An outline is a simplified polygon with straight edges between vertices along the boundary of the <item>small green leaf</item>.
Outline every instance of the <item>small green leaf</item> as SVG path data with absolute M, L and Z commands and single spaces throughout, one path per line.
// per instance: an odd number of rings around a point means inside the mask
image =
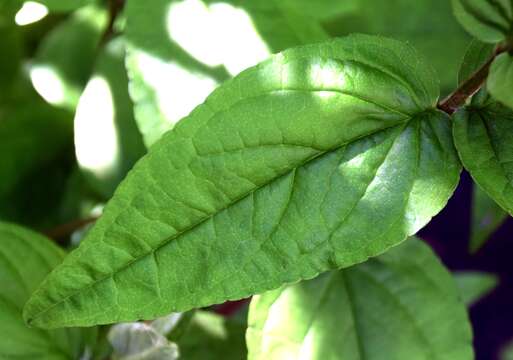
M 487 88 L 491 96 L 498 101 L 513 109 L 513 56 L 508 53 L 503 53 L 496 58 L 492 64 L 487 82 Z
M 475 252 L 481 248 L 488 239 L 507 218 L 508 214 L 475 183 L 473 193 L 472 218 L 471 228 L 470 251 Z
M 497 43 L 504 40 L 508 37 L 512 35 L 513 23 L 513 3 L 509 0 L 452 0 L 455 16 L 464 28 L 472 35 L 482 41 L 492 43 Z
M 95 6 L 90 6 L 79 10 L 55 28 L 41 41 L 35 57 L 30 66 L 30 75 L 33 86 L 44 99 L 51 104 L 74 110 L 81 94 L 92 72 L 99 42 L 107 22 L 107 15 L 105 11 Z
M 468 170 L 475 181 L 493 200 L 509 213 L 513 215 L 513 144 L 510 140 L 513 132 L 513 110 L 493 101 L 488 101 L 481 105 L 469 106 L 458 111 L 454 116 L 454 135 L 455 143 L 464 166 Z
M 27 327 L 22 318 L 22 307 L 30 295 L 50 271 L 61 262 L 64 257 L 64 253 L 47 239 L 38 234 L 16 225 L 0 222 L 0 284 L 0 321 L 2 332 L 0 339 L 0 359 L 46 359 L 50 360 L 79 359 L 84 347 L 81 331 L 74 329 L 47 331 Z
M 467 80 L 471 78 L 474 73 L 490 59 L 494 51 L 495 47 L 493 44 L 484 43 L 478 40 L 473 39 L 470 43 L 466 51 L 462 62 L 460 68 L 458 75 L 458 84 L 462 84 Z
M 347 269 L 325 274 L 314 280 L 303 282 L 254 297 L 250 306 L 246 338 L 250 360 L 308 359 L 373 360 L 385 359 L 403 360 L 419 359 L 469 360 L 473 359 L 471 327 L 464 306 L 458 299 L 457 289 L 451 276 L 428 247 L 417 239 L 412 239 L 383 255 Z
M 291 49 L 241 74 L 215 90 L 206 101 L 155 144 L 122 183 L 100 219 L 81 244 L 47 280 L 26 306 L 25 318 L 36 326 L 53 327 L 151 319 L 172 312 L 180 312 L 262 292 L 296 280 L 311 278 L 327 270 L 349 266 L 381 253 L 415 233 L 443 208 L 457 185 L 461 168 L 452 142 L 449 119 L 445 114 L 434 109 L 438 95 L 435 75 L 410 46 L 385 38 L 356 35 L 329 42 Z
M 137 160 L 143 155 L 145 151 L 141 135 L 138 130 L 134 119 L 132 105 L 128 92 L 128 81 L 124 65 L 125 48 L 123 39 L 117 38 L 107 44 L 97 59 L 95 71 L 82 94 L 76 111 L 74 124 L 75 128 L 75 145 L 77 161 L 91 187 L 105 198 L 109 198 L 119 183 Z
M 511 342 L 508 344 L 501 350 L 500 355 L 500 360 L 513 360 L 513 343 Z
M 492 291 L 498 285 L 498 278 L 491 274 L 480 272 L 456 272 L 454 275 L 462 300 L 467 306 L 471 306 Z

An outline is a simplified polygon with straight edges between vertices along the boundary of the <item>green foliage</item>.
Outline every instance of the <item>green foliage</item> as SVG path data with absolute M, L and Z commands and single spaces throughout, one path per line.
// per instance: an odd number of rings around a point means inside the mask
M 475 272 L 460 272 L 455 274 L 456 283 L 459 289 L 460 295 L 463 301 L 467 306 L 471 306 L 494 289 L 498 285 L 498 280 L 496 276 L 487 273 Z
M 513 215 L 513 165 L 511 161 L 513 154 L 513 144 L 511 140 L 511 134 L 513 130 L 513 110 L 512 110 L 494 101 L 490 100 L 481 105 L 475 105 L 459 110 L 454 117 L 454 137 L 456 146 L 465 167 L 479 186 L 506 211 Z
M 38 358 L 51 360 L 72 359 L 78 359 L 84 350 L 84 332 L 77 329 L 65 329 L 49 331 L 27 327 L 22 318 L 22 311 L 23 305 L 31 294 L 50 271 L 61 262 L 64 257 L 64 252 L 45 238 L 38 234 L 16 225 L 0 222 L 0 278 L 2 286 L 0 288 L 0 323 L 3 330 L 0 339 L 0 359 L 34 359 Z M 21 253 L 24 261 L 19 261 Z
M 34 60 L 31 65 L 31 74 L 32 82 L 43 98 L 55 105 L 74 110 L 78 102 L 79 97 L 83 90 L 92 72 L 94 63 L 102 32 L 105 26 L 107 18 L 105 11 L 95 6 L 91 6 L 76 11 L 72 16 L 52 30 L 41 42 Z M 77 44 L 81 45 L 70 52 Z
M 487 83 L 487 88 L 493 98 L 513 109 L 513 57 L 508 53 L 503 53 L 496 58 L 491 67 L 489 77 Z
M 458 183 L 462 163 L 475 180 L 470 248 L 475 252 L 513 210 L 513 0 L 302 0 L 36 0 L 40 4 L 17 0 L 0 0 L 0 325 L 0 359 L 247 359 L 246 334 L 252 359 L 472 359 L 471 332 L 463 301 L 469 306 L 497 284 L 494 275 L 468 272 L 454 274 L 459 288 L 428 247 L 416 239 L 401 244 L 428 223 L 445 206 Z M 247 325 L 246 309 L 229 318 L 199 308 L 254 295 Z M 20 224 L 52 237 L 59 246 Z M 105 325 L 98 328 L 76 330 L 74 326 Z M 470 39 L 463 28 L 476 37 L 464 51 Z
M 281 359 L 290 358 L 325 359 L 416 359 L 441 359 L 454 360 L 473 359 L 471 330 L 464 306 L 458 299 L 456 287 L 451 276 L 426 245 L 415 239 L 411 239 L 406 243 L 362 264 L 322 275 L 315 279 L 279 289 L 254 298 L 250 308 L 247 337 L 249 355 L 248 359 Z
M 473 194 L 471 233 L 471 237 L 469 246 L 471 252 L 475 252 L 480 249 L 500 225 L 508 218 L 508 214 L 477 185 L 474 185 Z
M 333 268 L 346 267 L 380 253 L 418 231 L 444 206 L 458 181 L 460 168 L 451 140 L 448 117 L 433 109 L 437 99 L 437 90 L 433 72 L 410 47 L 394 40 L 358 35 L 322 44 L 302 47 L 287 51 L 225 83 L 175 129 L 167 133 L 134 168 L 107 206 L 102 217 L 83 242 L 47 280 L 26 306 L 25 317 L 30 323 L 46 327 L 84 325 L 153 318 L 171 311 L 182 311 L 242 297 L 274 288 L 288 282 L 310 278 Z
M 468 32 L 480 40 L 491 43 L 497 43 L 513 35 L 513 3 L 509 0 L 452 0 L 454 11 L 456 17 Z
M 124 67 L 124 58 L 125 52 L 123 39 L 116 39 L 109 43 L 98 57 L 95 70 L 84 91 L 78 104 L 75 119 L 75 144 L 77 160 L 87 179 L 93 189 L 106 198 L 110 197 L 119 183 L 133 165 L 145 152 L 141 136 L 136 126 L 127 87 L 128 80 Z

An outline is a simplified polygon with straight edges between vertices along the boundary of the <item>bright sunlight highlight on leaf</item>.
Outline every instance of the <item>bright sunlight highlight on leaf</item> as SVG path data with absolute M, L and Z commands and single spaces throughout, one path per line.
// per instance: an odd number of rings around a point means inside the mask
M 44 5 L 40 3 L 32 1 L 24 2 L 22 6 L 16 14 L 15 17 L 15 23 L 20 26 L 23 26 L 31 24 L 41 20 L 48 14 L 48 8 Z

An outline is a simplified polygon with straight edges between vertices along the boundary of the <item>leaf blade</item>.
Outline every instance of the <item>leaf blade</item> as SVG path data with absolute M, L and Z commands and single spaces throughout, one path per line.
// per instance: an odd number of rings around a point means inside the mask
M 314 280 L 300 283 L 254 297 L 250 306 L 249 325 L 246 335 L 249 353 L 248 359 L 272 359 L 304 357 L 310 359 L 381 359 L 383 355 L 395 359 L 427 358 L 440 359 L 472 359 L 472 338 L 469 320 L 463 305 L 459 300 L 455 285 L 450 275 L 427 246 L 416 239 L 410 239 L 405 243 L 376 258 L 350 268 L 325 274 Z M 402 337 L 396 337 L 396 331 L 402 331 Z M 437 336 L 433 336 L 435 328 Z
M 26 319 L 40 326 L 102 323 L 141 319 L 243 297 L 302 278 L 310 278 L 331 268 L 351 265 L 383 251 L 415 232 L 443 207 L 457 184 L 460 168 L 452 143 L 447 116 L 430 109 L 436 102 L 437 92 L 431 68 L 425 68 L 412 50 L 399 42 L 360 35 L 325 43 L 293 49 L 243 73 L 216 90 L 207 101 L 156 144 L 123 183 L 88 237 L 32 298 L 25 310 Z M 362 230 L 374 217 L 382 220 L 369 232 Z M 337 201 L 339 192 L 349 195 L 345 202 Z M 94 304 L 87 300 L 92 296 L 103 303 Z M 404 68 L 396 62 L 411 59 Z M 205 263 L 209 269 L 206 273 L 197 263 Z M 336 170 L 340 165 L 348 174 Z

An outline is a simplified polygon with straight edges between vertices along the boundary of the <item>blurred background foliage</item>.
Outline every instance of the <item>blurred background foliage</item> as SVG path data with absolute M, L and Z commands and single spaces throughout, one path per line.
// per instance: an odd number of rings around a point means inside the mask
M 455 75 L 469 39 L 453 17 L 447 0 L 418 0 L 413 7 L 410 0 L 381 1 L 377 0 L 281 0 L 157 0 L 147 1 L 43 0 L 37 2 L 17 0 L 0 0 L 0 146 L 2 150 L 0 154 L 0 217 L 42 230 L 85 216 L 97 205 L 104 203 L 135 162 L 161 135 L 192 110 L 220 83 L 275 53 L 290 47 L 356 32 L 378 34 L 408 41 L 427 57 L 439 72 L 443 91 L 447 93 L 456 83 Z

